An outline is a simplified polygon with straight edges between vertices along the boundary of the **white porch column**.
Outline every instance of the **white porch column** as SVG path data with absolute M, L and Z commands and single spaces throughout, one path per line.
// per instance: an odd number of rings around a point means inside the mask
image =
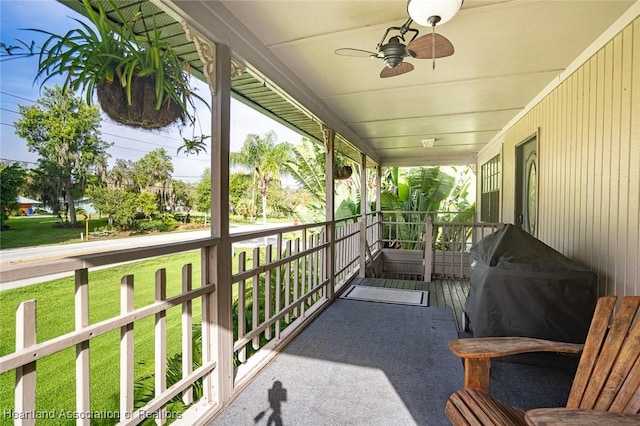
M 334 175 L 333 171 L 334 163 L 334 151 L 335 131 L 322 125 L 322 131 L 326 149 L 325 154 L 325 161 L 326 165 L 325 169 L 326 177 L 325 187 L 326 203 L 326 219 L 329 223 L 325 230 L 329 244 L 327 256 L 325 258 L 325 270 L 329 281 L 327 295 L 328 300 L 333 300 L 335 287 L 335 213 L 334 190 Z
M 360 254 L 360 264 L 359 277 L 365 277 L 366 273 L 366 263 L 367 243 L 366 239 L 367 223 L 367 182 L 366 159 L 366 155 L 362 153 L 360 155 L 360 184 L 361 204 L 360 208 L 361 212 L 360 229 L 360 246 L 359 250 Z
M 215 44 L 215 80 L 211 105 L 212 113 L 211 166 L 211 234 L 213 238 L 219 238 L 219 244 L 203 252 L 203 275 L 206 285 L 216 285 L 216 290 L 205 298 L 203 309 L 203 356 L 217 361 L 217 365 L 212 375 L 205 380 L 205 394 L 208 400 L 218 404 L 223 404 L 228 401 L 233 390 L 233 341 L 231 267 L 232 256 L 229 235 L 229 184 L 230 116 L 231 58 L 227 45 Z

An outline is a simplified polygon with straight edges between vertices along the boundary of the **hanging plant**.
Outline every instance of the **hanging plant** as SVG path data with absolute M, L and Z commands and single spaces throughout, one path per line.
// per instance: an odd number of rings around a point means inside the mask
M 340 180 L 347 179 L 350 177 L 353 171 L 352 166 L 346 165 L 345 165 L 341 167 L 334 167 L 334 179 Z
M 198 155 L 202 152 L 207 153 L 206 145 L 205 141 L 211 137 L 210 135 L 200 135 L 198 136 L 194 136 L 191 138 L 183 138 L 183 145 L 177 148 L 177 152 L 178 156 L 182 151 L 187 155 L 193 154 Z
M 342 180 L 347 179 L 352 175 L 353 169 L 351 165 L 347 164 L 347 156 L 339 149 L 335 154 L 334 158 L 333 175 L 334 179 L 338 180 Z
M 176 122 L 194 121 L 193 115 L 189 113 L 188 108 L 194 108 L 193 97 L 205 101 L 192 92 L 188 83 L 187 64 L 179 58 L 169 43 L 161 39 L 161 31 L 156 28 L 155 18 L 151 30 L 147 29 L 144 19 L 145 33 L 141 35 L 134 32 L 133 27 L 143 17 L 140 11 L 128 21 L 112 0 L 108 1 L 122 24 L 113 23 L 108 17 L 100 1 L 96 2 L 98 10 L 94 10 L 88 0 L 83 0 L 86 16 L 95 28 L 75 18 L 80 27 L 61 35 L 38 29 L 31 29 L 50 36 L 43 44 L 39 57 L 39 67 L 36 79 L 44 78 L 42 85 L 53 76 L 62 75 L 66 77 L 64 85 L 73 89 L 86 91 L 87 102 L 91 103 L 94 91 L 104 112 L 114 121 L 133 127 L 152 129 L 162 128 Z

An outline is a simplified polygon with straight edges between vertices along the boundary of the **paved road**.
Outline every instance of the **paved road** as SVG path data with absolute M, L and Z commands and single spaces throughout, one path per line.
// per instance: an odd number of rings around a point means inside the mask
M 82 243 L 10 249 L 4 249 L 0 251 L 0 272 L 3 265 L 26 263 L 90 254 L 110 250 L 124 249 L 132 247 L 139 247 L 204 238 L 210 236 L 210 230 L 196 231 L 164 234 L 95 241 L 86 241 Z M 4 283 L 0 283 L 0 291 L 24 286 L 48 280 L 72 275 L 74 273 L 65 273 Z M 288 223 L 274 223 L 265 225 L 242 225 L 231 228 L 230 233 L 236 233 L 284 227 L 292 225 Z
M 196 231 L 164 234 L 95 241 L 86 241 L 81 243 L 50 246 L 31 247 L 10 249 L 4 249 L 0 251 L 0 265 L 12 264 L 53 259 L 79 255 L 83 255 L 112 250 L 149 246 L 157 244 L 176 242 L 210 237 L 210 230 Z M 230 233 L 235 233 L 290 226 L 290 223 L 272 223 L 265 225 L 242 225 L 231 228 Z

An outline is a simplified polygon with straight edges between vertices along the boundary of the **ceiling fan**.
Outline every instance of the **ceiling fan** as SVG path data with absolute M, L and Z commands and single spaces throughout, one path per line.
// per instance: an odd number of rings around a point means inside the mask
M 454 53 L 453 44 L 445 37 L 435 32 L 435 26 L 444 23 L 453 17 L 462 4 L 462 0 L 448 0 L 448 4 L 440 0 L 435 0 L 435 6 L 444 7 L 450 10 L 444 10 L 440 13 L 436 11 L 425 9 L 425 2 L 418 0 L 409 0 L 408 11 L 411 17 L 400 27 L 389 27 L 376 47 L 377 53 L 365 50 L 352 48 L 341 48 L 336 50 L 335 54 L 344 56 L 365 57 L 382 59 L 386 65 L 380 73 L 380 78 L 386 78 L 401 75 L 414 70 L 414 65 L 403 60 L 408 57 L 419 59 L 433 59 L 433 69 L 435 69 L 435 59 L 449 56 Z M 432 33 L 417 38 L 419 31 L 411 26 L 417 13 L 418 15 L 414 20 L 421 25 L 428 25 L 432 27 Z M 393 35 L 387 40 L 388 34 L 398 31 L 398 35 Z M 434 7 L 433 1 L 431 5 L 427 4 L 426 7 Z

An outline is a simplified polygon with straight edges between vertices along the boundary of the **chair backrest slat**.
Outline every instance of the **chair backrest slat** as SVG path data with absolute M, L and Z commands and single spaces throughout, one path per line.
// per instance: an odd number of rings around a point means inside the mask
M 638 368 L 636 364 L 638 360 L 640 352 L 640 313 L 636 304 L 636 311 L 627 337 L 621 349 L 611 372 L 607 377 L 603 390 L 593 409 L 620 412 L 625 412 L 624 408 L 619 409 L 625 399 L 628 401 L 638 391 L 638 384 L 633 385 L 633 381 L 627 381 L 632 372 L 633 367 Z M 619 401 L 614 408 L 613 404 L 617 399 Z
M 615 306 L 616 297 L 612 296 L 608 297 L 603 297 L 598 300 L 583 351 L 569 396 L 567 404 L 567 408 L 579 408 L 580 404 L 603 344 L 606 338 L 610 319 Z
M 620 391 L 614 400 L 609 411 L 635 414 L 640 413 L 640 355 L 636 360 L 635 364 L 632 368 L 632 370 L 628 375 Z
M 640 351 L 640 321 L 638 311 L 640 304 L 640 296 L 632 296 L 624 297 L 615 316 L 612 320 L 616 297 L 599 298 L 589 333 L 566 407 L 623 412 L 630 412 L 634 403 L 634 398 L 638 397 L 638 380 L 634 378 L 638 368 L 638 355 Z

